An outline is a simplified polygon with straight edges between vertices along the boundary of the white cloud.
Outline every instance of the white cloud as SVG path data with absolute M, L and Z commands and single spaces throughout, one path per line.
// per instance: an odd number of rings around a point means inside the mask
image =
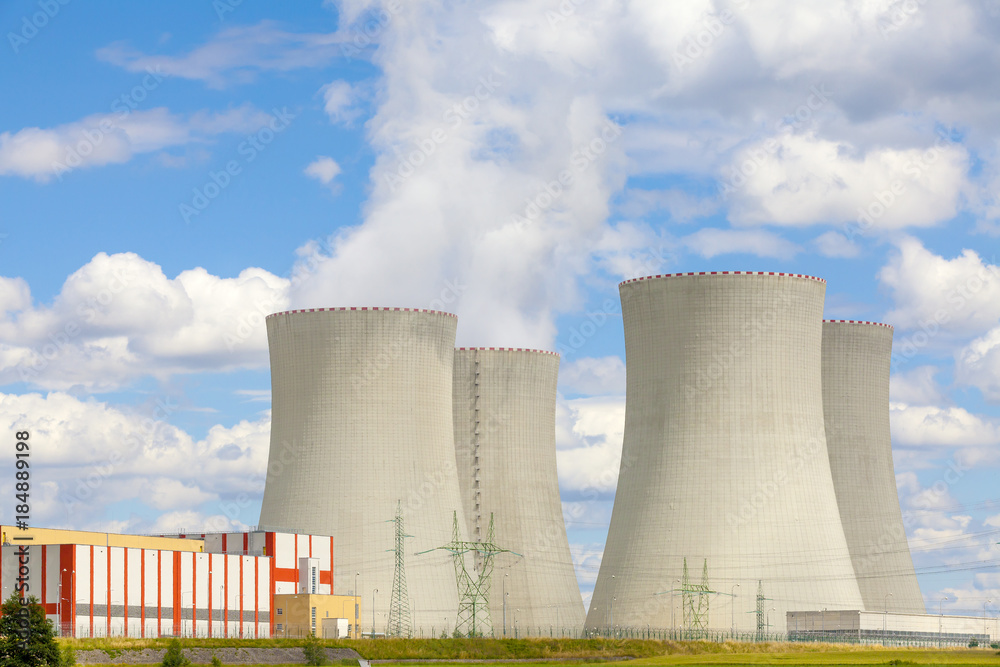
M 806 135 L 786 134 L 747 147 L 736 155 L 724 180 L 731 184 L 732 191 L 727 193 L 732 202 L 730 218 L 735 224 L 774 224 L 796 226 L 824 223 L 849 223 L 857 226 L 859 232 L 935 225 L 956 216 L 966 179 L 968 155 L 962 147 L 949 144 L 935 148 L 935 158 L 928 160 L 924 149 L 874 148 L 864 152 L 847 143 Z
M 900 403 L 890 403 L 891 432 L 895 441 L 904 446 L 988 447 L 1000 450 L 1000 422 L 987 418 L 975 415 L 960 407 L 910 406 Z
M 11 431 L 27 430 L 46 446 L 32 449 L 33 465 L 43 471 L 47 486 L 44 495 L 32 502 L 33 520 L 44 526 L 71 526 L 78 529 L 103 529 L 92 518 L 103 516 L 105 509 L 123 501 L 137 501 L 152 512 L 170 509 L 192 511 L 205 502 L 222 510 L 222 502 L 244 492 L 257 499 L 262 492 L 270 435 L 270 418 L 268 414 L 255 421 L 242 421 L 232 426 L 216 425 L 203 440 L 196 440 L 169 421 L 185 410 L 172 395 L 160 396 L 137 408 L 124 408 L 93 400 L 82 400 L 59 391 L 47 394 L 0 395 L 0 426 Z M 237 513 L 234 518 L 245 524 L 253 524 L 257 518 Z M 2 482 L 0 488 L 6 494 L 13 482 Z M 3 512 L 13 511 L 5 504 Z
M 246 269 L 233 279 L 214 276 L 201 268 L 186 270 L 174 278 L 166 277 L 159 266 L 132 253 L 109 255 L 100 252 L 89 263 L 68 277 L 51 306 L 30 307 L 21 293 L 19 309 L 0 318 L 0 334 L 6 343 L 0 348 L 0 373 L 5 382 L 26 381 L 35 386 L 50 389 L 86 388 L 91 391 L 112 390 L 146 374 L 162 379 L 176 373 L 266 366 L 267 360 L 264 315 L 285 309 L 290 281 L 256 268 Z
M 834 258 L 852 258 L 857 257 L 860 253 L 860 248 L 843 234 L 835 231 L 828 231 L 813 240 L 813 244 L 822 256 Z
M 688 223 L 695 219 L 711 215 L 718 210 L 719 204 L 716 200 L 699 198 L 681 189 L 654 190 L 628 189 L 623 194 L 623 201 L 618 207 L 619 212 L 628 217 L 643 217 L 655 212 L 666 211 L 673 222 Z
M 890 378 L 890 400 L 894 402 L 912 405 L 938 405 L 944 402 L 944 395 L 941 388 L 934 379 L 939 370 L 936 366 L 921 366 L 908 371 L 893 374 Z
M 750 254 L 762 257 L 786 259 L 794 257 L 801 249 L 795 244 L 771 232 L 764 230 L 736 230 L 712 228 L 704 228 L 680 240 L 689 249 L 707 259 L 726 254 Z
M 628 279 L 665 272 L 676 260 L 676 256 L 671 249 L 674 243 L 663 238 L 648 225 L 628 222 L 621 222 L 606 228 L 600 238 L 595 243 L 592 250 L 593 258 L 599 268 L 613 277 Z
M 564 498 L 589 500 L 606 499 L 613 497 L 619 471 L 624 427 L 625 405 L 624 397 L 595 397 L 567 400 L 560 399 L 557 411 L 557 457 L 560 485 Z
M 229 132 L 246 132 L 263 126 L 271 117 L 248 104 L 218 113 L 202 111 L 186 117 L 169 113 L 165 108 L 109 114 L 96 114 L 74 122 L 46 129 L 34 127 L 24 128 L 15 133 L 5 132 L 0 135 L 0 175 L 14 175 L 42 182 L 76 169 L 129 162 L 135 155 L 160 150 L 169 147 L 207 141 L 219 134 Z
M 338 163 L 330 157 L 326 156 L 319 156 L 305 168 L 304 173 L 308 176 L 317 180 L 324 185 L 328 186 L 332 186 L 335 178 L 341 173 L 341 169 Z
M 361 109 L 357 106 L 359 95 L 348 81 L 339 80 L 323 86 L 320 91 L 323 95 L 324 105 L 324 110 L 332 122 L 336 124 L 350 125 L 355 119 L 361 115 Z
M 625 393 L 625 366 L 623 360 L 617 356 L 609 356 L 601 358 L 584 358 L 562 363 L 559 375 L 559 385 L 562 393 L 581 394 L 595 396 L 619 395 Z
M 963 384 L 977 387 L 987 399 L 993 402 L 1000 402 L 1000 326 L 971 342 L 956 354 L 956 381 Z
M 97 58 L 132 72 L 143 72 L 151 68 L 170 76 L 203 81 L 213 87 L 220 88 L 229 83 L 246 83 L 254 80 L 260 71 L 288 71 L 300 68 L 321 67 L 341 55 L 341 38 L 338 34 L 308 33 L 293 33 L 282 30 L 273 22 L 264 21 L 252 26 L 240 26 L 223 29 L 206 43 L 181 56 L 152 55 L 144 54 L 122 42 L 113 43 L 97 50 Z
M 987 262 L 971 249 L 966 249 L 954 259 L 946 259 L 925 248 L 919 240 L 911 237 L 904 237 L 897 242 L 897 248 L 878 275 L 880 283 L 891 292 L 895 306 L 885 315 L 885 321 L 903 329 L 922 329 L 931 340 L 937 335 L 939 329 L 963 337 L 971 337 L 986 332 L 1000 320 L 1000 267 Z

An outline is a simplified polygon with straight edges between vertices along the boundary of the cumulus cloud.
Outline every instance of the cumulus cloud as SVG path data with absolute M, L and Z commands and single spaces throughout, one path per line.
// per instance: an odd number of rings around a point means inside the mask
M 0 318 L 0 377 L 6 383 L 23 381 L 40 388 L 64 390 L 79 386 L 95 392 L 116 389 L 137 378 L 148 375 L 163 379 L 172 374 L 266 366 L 267 360 L 264 315 L 286 308 L 291 281 L 252 267 L 233 278 L 217 277 L 198 267 L 168 279 L 159 266 L 132 253 L 108 255 L 100 252 L 87 264 L 69 276 L 51 305 L 31 306 L 25 288 L 19 286 L 13 301 L 17 307 Z
M 562 393 L 592 395 L 620 395 L 625 393 L 625 365 L 622 359 L 616 355 L 600 358 L 584 358 L 562 363 L 560 370 L 559 384 Z
M 874 148 L 864 152 L 849 144 L 809 135 L 785 134 L 750 146 L 738 153 L 729 170 L 727 194 L 732 200 L 730 219 L 736 224 L 775 224 L 796 226 L 823 223 L 851 223 L 858 225 L 859 231 L 895 229 L 910 226 L 931 226 L 954 217 L 958 211 L 959 199 L 966 182 L 968 154 L 961 146 L 947 144 L 926 150 L 917 148 L 909 149 Z
M 813 245 L 820 254 L 827 257 L 836 258 L 852 258 L 857 257 L 860 253 L 860 248 L 844 234 L 834 231 L 828 231 L 813 240 Z
M 221 512 L 221 503 L 245 493 L 258 499 L 262 492 L 270 435 L 269 413 L 254 421 L 242 421 L 232 426 L 215 425 L 203 439 L 197 440 L 169 422 L 187 408 L 171 395 L 159 396 L 138 407 L 126 409 L 95 400 L 82 400 L 59 391 L 44 395 L 35 393 L 22 395 L 0 394 L 0 425 L 11 431 L 28 430 L 33 438 L 46 445 L 32 450 L 33 466 L 44 472 L 45 491 L 32 505 L 33 520 L 42 525 L 87 529 L 102 528 L 94 522 L 107 508 L 124 501 L 138 502 L 152 514 L 171 509 L 180 512 L 200 512 L 197 505 L 215 506 Z M 234 517 L 244 524 L 254 523 L 247 502 L 245 515 Z M 0 483 L 3 493 L 12 492 L 12 481 Z M 7 523 L 13 518 L 8 513 L 4 518 Z M 13 511 L 5 504 L 4 513 Z
M 890 403 L 890 421 L 894 442 L 903 447 L 931 447 L 962 448 L 956 454 L 965 464 L 995 461 L 1000 455 L 1000 421 L 973 414 L 961 407 L 911 406 L 900 403 Z
M 984 335 L 972 341 L 958 352 L 956 356 L 956 381 L 966 385 L 977 387 L 990 402 L 1000 402 L 1000 326 L 991 330 Z
M 947 259 L 929 250 L 916 238 L 903 237 L 878 275 L 879 281 L 892 295 L 894 306 L 885 316 L 885 320 L 902 329 L 922 329 L 932 340 L 939 330 L 947 331 L 957 336 L 970 337 L 986 331 L 995 326 L 1000 318 L 1000 267 L 985 260 L 972 249 L 966 249 L 957 257 Z
M 331 121 L 336 124 L 350 125 L 355 119 L 361 115 L 361 110 L 358 106 L 359 96 L 354 87 L 348 81 L 338 80 L 324 86 L 320 91 L 323 97 L 324 105 L 324 110 Z
M 325 186 L 333 186 L 334 179 L 342 172 L 340 166 L 333 158 L 326 156 L 319 156 L 304 169 L 304 173 L 308 176 L 317 180 Z
M 559 401 L 557 412 L 557 458 L 561 492 L 566 500 L 611 500 L 615 491 L 620 464 L 625 410 L 624 397 L 593 397 Z
M 199 112 L 186 116 L 170 113 L 165 107 L 141 111 L 130 111 L 125 108 L 116 114 L 95 114 L 80 120 L 50 128 L 31 127 L 0 134 L 0 175 L 14 175 L 45 182 L 72 170 L 128 162 L 136 155 L 160 150 L 168 147 L 207 141 L 219 134 L 230 132 L 248 132 L 264 125 L 271 117 L 248 104 L 222 112 Z
M 934 366 L 921 366 L 908 371 L 893 374 L 890 378 L 890 400 L 896 403 L 925 406 L 930 405 L 939 405 L 944 402 L 944 393 L 934 378 L 940 370 Z

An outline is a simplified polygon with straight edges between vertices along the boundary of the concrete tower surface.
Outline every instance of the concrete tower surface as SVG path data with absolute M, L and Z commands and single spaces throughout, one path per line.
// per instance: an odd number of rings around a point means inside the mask
M 825 438 L 821 374 L 822 316 L 826 281 L 808 276 L 774 273 L 723 272 L 653 276 L 620 284 L 627 360 L 627 404 L 622 458 L 609 533 L 586 627 L 692 627 L 784 632 L 786 610 L 857 609 L 863 607 L 838 509 Z M 709 593 L 695 593 L 707 563 Z M 684 558 L 691 572 L 689 592 L 682 591 Z M 757 604 L 758 581 L 766 599 Z
M 860 590 L 866 610 L 924 614 L 926 610 L 916 577 L 905 533 L 897 492 L 891 448 L 889 417 L 889 383 L 893 330 L 891 326 L 878 323 L 840 320 L 823 322 L 822 373 L 824 408 L 829 456 L 840 513 Z
M 408 535 L 405 560 L 414 632 L 440 632 L 443 626 L 454 627 L 459 602 L 452 558 L 442 551 L 413 555 L 442 545 L 452 540 L 453 511 L 465 526 L 455 459 L 452 414 L 452 376 L 457 318 L 446 313 L 395 308 L 339 308 L 277 313 L 266 318 L 272 381 L 272 423 L 268 470 L 260 519 L 260 529 L 330 535 L 334 537 L 334 590 L 345 595 L 357 588 L 362 600 L 361 626 L 367 634 L 374 620 L 376 631 L 384 633 L 391 599 L 394 567 L 394 517 L 400 501 Z
M 574 570 L 563 519 L 556 466 L 555 425 L 559 355 L 550 352 L 503 348 L 460 348 L 455 351 L 454 384 L 454 416 L 456 455 L 463 501 L 471 540 L 485 540 L 492 512 L 497 545 L 521 555 L 501 554 L 496 557 L 492 581 L 490 610 L 496 635 L 503 635 L 504 623 L 503 593 L 507 592 L 506 636 L 514 635 L 514 610 L 517 610 L 518 635 L 542 632 L 578 632 L 583 626 L 584 610 Z

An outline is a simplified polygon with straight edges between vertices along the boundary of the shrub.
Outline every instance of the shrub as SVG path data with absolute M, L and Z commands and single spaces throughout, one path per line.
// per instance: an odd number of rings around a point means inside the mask
M 328 665 L 329 661 L 323 644 L 314 634 L 310 633 L 303 646 L 303 653 L 306 659 L 306 665 Z
M 223 663 L 222 662 L 217 656 L 213 655 L 211 663 L 213 667 L 222 667 Z
M 162 667 L 186 667 L 192 664 L 190 660 L 183 655 L 179 639 L 173 639 L 170 643 L 161 663 Z

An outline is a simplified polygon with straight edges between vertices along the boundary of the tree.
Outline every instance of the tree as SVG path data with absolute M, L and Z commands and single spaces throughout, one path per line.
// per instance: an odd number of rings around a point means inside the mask
M 161 664 L 164 667 L 185 667 L 192 664 L 190 660 L 183 655 L 179 639 L 173 639 L 169 645 Z
M 310 633 L 305 640 L 303 647 L 303 652 L 307 665 L 325 665 L 329 664 L 324 645 L 314 634 Z
M 22 602 L 19 594 L 15 591 L 2 605 L 2 617 L 0 617 L 0 667 L 59 667 L 61 663 L 60 649 L 55 639 L 52 624 L 45 616 L 44 610 L 35 597 L 31 595 Z

